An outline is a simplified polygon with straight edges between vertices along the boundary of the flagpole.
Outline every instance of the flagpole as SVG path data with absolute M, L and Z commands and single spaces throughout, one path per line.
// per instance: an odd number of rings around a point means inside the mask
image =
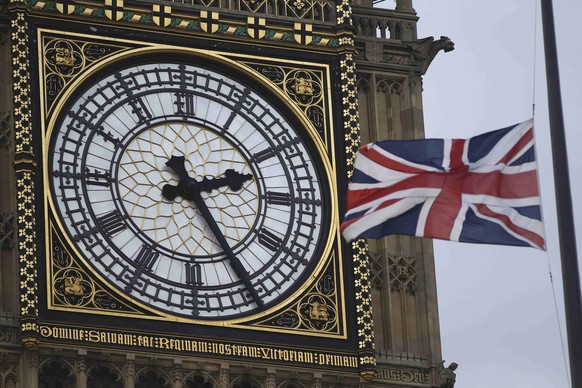
M 575 234 L 568 165 L 559 75 L 552 0 L 541 0 L 541 7 L 545 53 L 549 114 L 553 161 L 559 236 L 561 256 L 562 272 L 569 354 L 571 382 L 573 388 L 582 388 L 582 306 L 580 282 Z

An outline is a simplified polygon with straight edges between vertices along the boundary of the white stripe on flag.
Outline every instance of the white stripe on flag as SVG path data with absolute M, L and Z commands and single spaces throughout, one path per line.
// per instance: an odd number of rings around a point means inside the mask
M 379 209 L 364 216 L 344 229 L 343 234 L 347 241 L 353 240 L 367 230 L 381 224 L 390 219 L 398 216 L 406 212 L 415 206 L 423 202 L 426 198 L 405 198 L 385 208 Z

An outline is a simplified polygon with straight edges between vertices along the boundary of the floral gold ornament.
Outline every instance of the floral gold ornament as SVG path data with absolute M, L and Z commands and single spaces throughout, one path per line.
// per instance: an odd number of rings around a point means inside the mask
M 87 68 L 127 47 L 109 44 L 102 44 L 95 42 L 89 42 L 77 39 L 50 38 L 43 37 L 42 41 L 44 53 L 45 79 L 45 95 L 44 100 L 46 105 L 45 109 L 50 110 L 53 104 L 66 86 L 73 80 L 75 76 Z
M 65 249 L 61 240 L 55 232 L 53 227 L 48 237 L 52 247 L 52 256 L 49 265 L 50 271 L 52 274 L 53 295 L 51 305 L 57 307 L 78 308 L 84 310 L 99 310 L 109 312 L 123 312 L 126 314 L 139 314 L 139 312 L 123 303 L 106 291 L 97 283 L 92 278 L 89 272 L 83 269 L 79 262 Z

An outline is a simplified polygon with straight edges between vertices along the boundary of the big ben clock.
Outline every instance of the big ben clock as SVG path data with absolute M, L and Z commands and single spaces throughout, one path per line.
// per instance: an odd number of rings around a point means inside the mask
M 151 56 L 136 56 L 120 62 L 113 61 L 81 81 L 61 106 L 47 133 L 45 170 L 49 202 L 58 226 L 71 248 L 97 277 L 118 295 L 162 315 L 199 321 L 238 320 L 262 316 L 298 295 L 319 271 L 337 233 L 330 220 L 337 216 L 332 200 L 332 174 L 321 142 L 303 119 L 268 85 L 230 62 L 212 57 L 158 52 Z

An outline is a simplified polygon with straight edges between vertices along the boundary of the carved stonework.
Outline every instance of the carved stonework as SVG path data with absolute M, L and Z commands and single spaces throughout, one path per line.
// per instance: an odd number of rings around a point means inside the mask
M 185 379 L 183 386 L 185 388 L 218 388 L 212 383 L 214 382 L 206 377 L 209 377 L 199 373 L 195 373 Z
M 46 387 L 59 387 L 63 386 L 66 387 L 75 382 L 75 375 L 73 371 L 73 367 L 67 362 L 59 358 L 56 358 L 43 361 L 40 367 L 39 374 L 39 386 Z
M 220 369 L 219 378 L 219 387 L 217 388 L 226 388 L 230 387 L 230 379 L 229 370 L 226 366 L 222 365 Z
M 439 371 L 439 388 L 454 388 L 456 380 L 456 375 L 455 371 L 458 367 L 458 364 L 454 362 L 450 363 L 449 367 L 444 368 L 444 359 L 439 366 L 438 373 Z
M 407 43 L 407 46 L 412 48 L 411 59 L 420 69 L 421 74 L 425 74 L 431 62 L 435 58 L 439 51 L 443 50 L 445 53 L 454 50 L 454 44 L 447 36 L 441 36 L 440 39 L 436 40 L 432 37 L 421 39 L 415 42 Z
M 120 371 L 116 368 L 110 365 L 96 364 L 89 369 L 88 374 L 87 380 L 88 384 L 88 388 L 123 388 L 123 380 Z
M 372 286 L 377 289 L 381 289 L 384 287 L 385 279 L 384 269 L 385 255 L 385 251 L 380 251 L 378 252 L 369 252 L 368 256 L 370 263 L 370 282 Z
M 125 373 L 127 377 L 131 377 L 135 376 L 135 361 L 130 359 L 129 358 L 126 362 L 125 367 Z
M 265 388 L 276 388 L 276 377 L 275 373 L 268 373 L 265 385 Z
M 399 290 L 411 294 L 415 294 L 417 289 L 417 274 L 416 265 L 417 259 L 414 257 L 398 256 L 389 254 L 388 258 L 390 273 L 390 285 L 392 290 Z
M 183 377 L 183 371 L 182 366 L 180 363 L 176 363 L 173 365 L 172 372 L 172 377 L 174 382 L 177 381 L 182 381 Z
M 5 344 L 18 344 L 19 342 L 19 335 L 18 330 L 11 328 L 1 327 L 0 330 L 0 343 Z
M 0 215 L 0 247 L 3 249 L 9 249 L 13 247 L 14 243 L 15 219 L 15 215 L 12 213 L 8 213 L 2 212 Z
M 145 368 L 137 374 L 135 388 L 147 388 L 151 387 L 164 388 L 170 388 L 171 386 L 169 380 L 162 371 L 157 369 L 151 368 Z
M 370 89 L 370 83 L 367 77 L 364 77 L 360 75 L 358 75 L 356 81 L 356 87 L 358 91 L 368 92 Z
M 12 362 L 9 358 L 9 353 L 0 353 L 0 386 L 6 386 L 2 383 L 13 382 L 15 386 L 18 381 L 18 363 Z
M 0 114 L 0 147 L 9 147 L 12 143 L 12 116 L 10 112 L 4 112 Z
M 77 372 L 80 373 L 85 373 L 87 369 L 87 364 L 86 357 L 84 356 L 79 356 L 77 359 Z
M 402 94 L 402 86 L 399 82 L 388 79 L 381 79 L 383 80 L 379 80 L 376 84 L 376 88 L 378 92 L 384 93 L 388 95 L 392 94 L 396 94 L 398 95 Z
M 387 368 L 382 368 L 378 370 L 378 374 L 376 378 L 378 380 L 388 381 L 394 383 L 412 383 L 417 384 L 421 386 L 430 384 L 430 376 L 427 370 L 423 370 L 410 368 L 399 369 Z

